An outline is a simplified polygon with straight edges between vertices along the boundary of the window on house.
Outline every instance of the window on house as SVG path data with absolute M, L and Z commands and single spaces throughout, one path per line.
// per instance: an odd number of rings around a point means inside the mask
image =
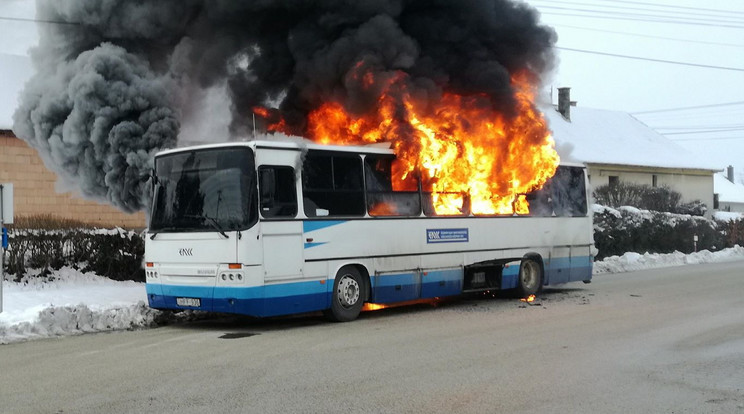
M 658 185 L 658 177 L 655 173 L 653 176 L 652 174 L 652 187 L 657 187 Z
M 615 186 L 619 184 L 619 176 L 609 176 L 608 179 L 608 184 L 611 186 Z

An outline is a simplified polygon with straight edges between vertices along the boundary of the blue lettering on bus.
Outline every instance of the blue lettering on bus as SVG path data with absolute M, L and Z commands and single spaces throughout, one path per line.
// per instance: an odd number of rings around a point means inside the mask
M 467 228 L 457 228 L 453 229 L 426 229 L 427 244 L 436 243 L 444 243 L 465 242 L 469 242 L 469 232 Z

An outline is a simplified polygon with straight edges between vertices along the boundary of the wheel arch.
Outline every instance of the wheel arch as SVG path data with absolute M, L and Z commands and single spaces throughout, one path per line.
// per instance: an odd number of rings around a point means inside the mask
M 529 252 L 524 254 L 521 260 L 530 259 L 535 261 L 539 264 L 542 275 L 542 284 L 544 285 L 546 284 L 546 280 L 545 265 L 544 260 L 541 254 L 537 252 Z

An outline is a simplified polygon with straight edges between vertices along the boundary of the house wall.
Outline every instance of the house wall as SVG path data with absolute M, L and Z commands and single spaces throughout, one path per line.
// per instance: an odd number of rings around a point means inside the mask
M 11 131 L 0 131 L 0 183 L 12 183 L 14 187 L 14 218 L 26 216 L 48 215 L 81 221 L 102 227 L 144 228 L 146 221 L 144 213 L 128 214 L 122 212 L 109 205 L 86 200 L 72 193 L 58 193 L 55 189 L 56 175 L 45 167 L 37 152 L 20 139 L 16 138 Z
M 719 211 L 738 212 L 744 212 L 744 203 L 734 202 L 728 202 L 723 201 L 719 202 Z
M 612 175 L 622 182 L 653 186 L 654 174 L 656 178 L 656 186 L 667 186 L 681 194 L 683 203 L 700 200 L 708 207 L 708 212 L 712 211 L 714 190 L 713 171 L 704 170 L 684 169 L 675 169 L 596 164 L 588 164 L 588 173 L 590 177 L 590 183 L 593 188 L 608 184 Z

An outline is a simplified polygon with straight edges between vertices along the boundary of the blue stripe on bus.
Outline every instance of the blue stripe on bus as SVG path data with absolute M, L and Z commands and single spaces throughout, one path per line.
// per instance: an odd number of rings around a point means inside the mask
M 305 242 L 304 244 L 304 248 L 306 249 L 319 246 L 326 244 L 328 244 L 328 242 Z
M 547 284 L 553 285 L 577 281 L 582 281 L 591 280 L 592 274 L 592 256 L 576 256 L 571 258 L 567 257 L 553 258 L 545 264 L 545 279 Z
M 512 265 L 508 266 L 505 266 L 502 271 L 502 276 L 500 289 L 504 290 L 513 289 L 517 288 L 518 284 L 519 266 L 517 265 Z
M 452 269 L 448 270 L 425 271 L 421 278 L 419 291 L 419 276 L 417 272 L 377 275 L 372 277 L 372 292 L 370 301 L 376 303 L 392 303 L 424 298 L 431 298 L 458 295 L 462 290 L 463 273 L 461 269 Z
M 264 317 L 316 311 L 328 308 L 330 304 L 330 293 L 327 284 L 322 284 L 318 281 L 312 281 L 253 287 L 224 287 L 157 285 L 147 284 L 146 289 L 151 307 L 159 309 L 195 309 L 207 311 L 237 313 L 260 317 Z M 201 299 L 201 306 L 197 308 L 177 306 L 176 299 L 181 297 Z
M 333 226 L 345 223 L 347 220 L 308 220 L 303 222 L 303 232 L 305 233 Z

